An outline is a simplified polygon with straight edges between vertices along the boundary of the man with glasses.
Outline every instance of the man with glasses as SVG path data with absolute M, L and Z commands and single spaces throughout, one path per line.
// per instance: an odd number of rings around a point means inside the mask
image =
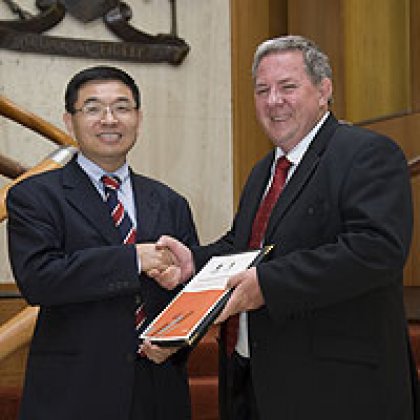
M 135 144 L 142 121 L 139 90 L 133 79 L 119 68 L 100 66 L 83 70 L 72 78 L 66 89 L 64 122 L 80 148 L 75 158 L 61 169 L 32 177 L 10 189 L 7 201 L 9 218 L 8 229 L 10 259 L 18 286 L 29 304 L 40 306 L 40 312 L 31 346 L 19 419 L 66 420 L 149 420 L 190 419 L 189 394 L 186 367 L 186 352 L 149 345 L 142 351 L 138 346 L 137 337 L 143 327 L 159 313 L 178 290 L 165 290 L 146 274 L 153 266 L 163 270 L 171 261 L 169 253 L 156 250 L 154 243 L 162 234 L 170 234 L 188 246 L 197 245 L 197 236 L 190 209 L 185 199 L 163 184 L 133 172 L 127 165 L 126 155 Z

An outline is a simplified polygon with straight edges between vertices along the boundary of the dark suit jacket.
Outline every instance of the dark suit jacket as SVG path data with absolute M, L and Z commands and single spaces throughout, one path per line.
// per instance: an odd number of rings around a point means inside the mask
M 62 169 L 31 177 L 12 188 L 7 197 L 9 250 L 12 267 L 19 288 L 29 303 L 41 307 L 29 355 L 20 418 L 34 420 L 98 419 L 103 420 L 128 419 L 132 395 L 135 355 L 137 343 L 134 327 L 134 314 L 138 293 L 142 294 L 149 319 L 153 318 L 177 291 L 165 291 L 151 279 L 138 275 L 135 248 L 131 245 L 123 245 L 106 206 L 87 176 L 74 160 Z M 185 199 L 161 183 L 131 172 L 131 177 L 137 209 L 138 242 L 156 241 L 162 233 L 173 235 L 188 245 L 197 244 L 197 236 L 189 207 Z M 150 387 L 155 387 L 154 394 L 170 404 L 179 400 L 188 405 L 185 359 L 177 355 L 162 365 L 151 365 Z M 166 380 L 159 381 L 159 371 Z
M 334 420 L 409 420 L 413 419 L 413 389 L 415 378 L 410 370 L 410 352 L 407 336 L 402 294 L 402 270 L 409 250 L 412 228 L 412 209 L 406 160 L 399 148 L 388 138 L 351 125 L 338 123 L 331 115 L 321 128 L 277 202 L 268 225 L 265 242 L 275 246 L 270 259 L 256 268 L 266 306 L 249 313 L 249 329 L 252 377 L 261 420 L 304 420 L 311 419 Z M 273 157 L 271 152 L 254 167 L 245 186 L 232 229 L 216 243 L 193 251 L 199 268 L 211 255 L 246 249 L 249 238 L 252 222 L 267 182 Z M 221 381 L 222 393 L 225 378 L 222 359 Z

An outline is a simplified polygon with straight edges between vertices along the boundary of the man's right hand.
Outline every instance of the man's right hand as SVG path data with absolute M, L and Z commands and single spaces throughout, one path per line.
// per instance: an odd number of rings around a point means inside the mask
M 168 250 L 172 255 L 173 264 L 162 270 L 154 268 L 148 271 L 147 274 L 154 279 L 164 288 L 171 289 L 185 282 L 194 274 L 195 270 L 192 254 L 189 248 L 174 238 L 164 235 L 157 242 L 155 247 L 159 250 Z
M 141 271 L 148 273 L 151 270 L 163 271 L 174 264 L 175 260 L 169 250 L 165 248 L 159 248 L 153 243 L 142 243 L 134 245 L 136 246 L 137 255 L 141 263 Z

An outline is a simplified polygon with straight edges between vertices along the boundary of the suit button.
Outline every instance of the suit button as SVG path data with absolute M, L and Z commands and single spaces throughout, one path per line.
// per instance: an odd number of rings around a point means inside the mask
M 135 355 L 131 353 L 127 353 L 126 355 L 126 359 L 128 363 L 133 363 L 135 360 Z

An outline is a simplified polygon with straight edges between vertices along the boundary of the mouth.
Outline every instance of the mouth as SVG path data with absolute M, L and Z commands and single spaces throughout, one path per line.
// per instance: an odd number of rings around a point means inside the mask
M 102 132 L 104 133 L 99 133 L 97 136 L 101 141 L 109 143 L 115 142 L 119 141 L 122 136 L 120 133 L 116 133 Z
M 281 116 L 275 115 L 273 115 L 269 117 L 270 121 L 275 123 L 280 122 L 284 122 L 288 120 L 289 118 L 289 116 L 287 115 L 279 115 Z

